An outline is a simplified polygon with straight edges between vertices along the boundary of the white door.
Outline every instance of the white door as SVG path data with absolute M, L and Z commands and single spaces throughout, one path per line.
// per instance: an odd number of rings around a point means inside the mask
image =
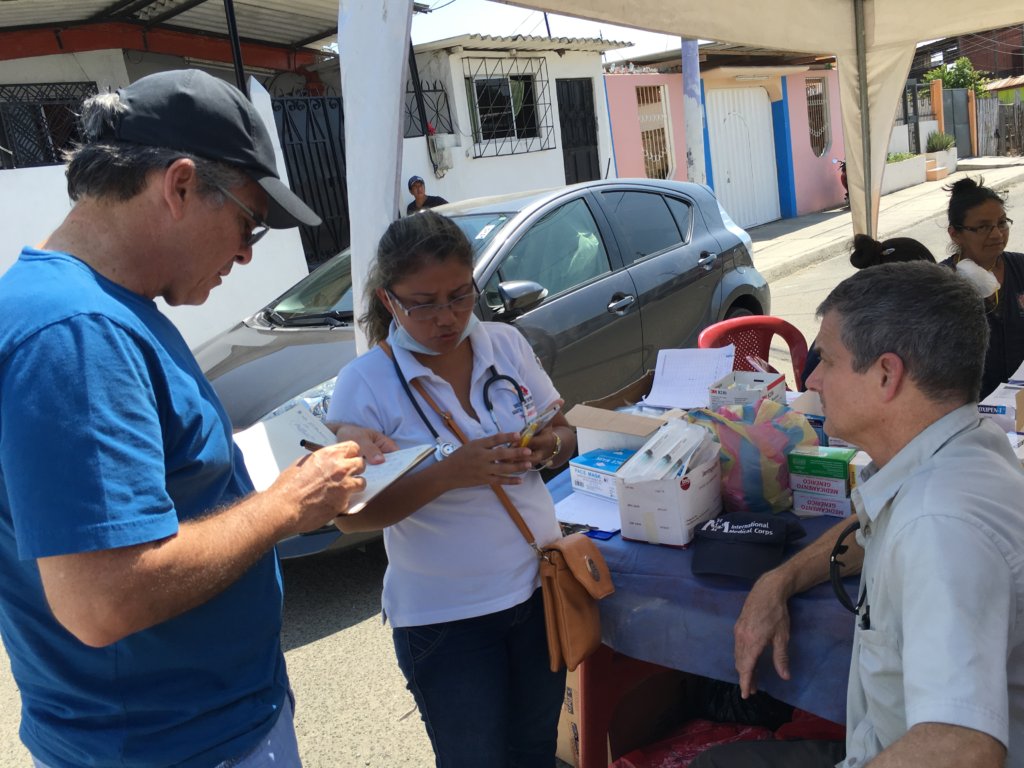
M 771 105 L 765 88 L 747 88 L 711 90 L 706 92 L 706 108 L 714 187 L 716 195 L 733 220 L 741 227 L 749 227 L 779 219 L 780 212 Z

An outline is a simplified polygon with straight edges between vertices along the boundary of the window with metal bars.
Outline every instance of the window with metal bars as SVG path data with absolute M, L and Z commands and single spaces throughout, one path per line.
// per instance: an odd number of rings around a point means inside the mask
M 808 118 L 808 126 L 810 142 L 812 150 L 817 157 L 822 157 L 829 149 L 832 139 L 830 122 L 827 83 L 824 78 L 808 78 L 805 83 Z
M 489 59 L 463 59 L 466 92 L 472 126 L 475 157 L 516 154 L 554 148 L 546 63 L 543 58 L 519 59 Z
M 98 92 L 95 83 L 89 82 L 0 85 L 0 169 L 17 168 L 63 164 L 62 152 L 81 139 L 77 116 L 84 100 Z
M 646 178 L 667 179 L 674 169 L 674 157 L 670 137 L 670 119 L 668 111 L 667 88 L 663 85 L 637 86 L 636 91 L 645 173 Z

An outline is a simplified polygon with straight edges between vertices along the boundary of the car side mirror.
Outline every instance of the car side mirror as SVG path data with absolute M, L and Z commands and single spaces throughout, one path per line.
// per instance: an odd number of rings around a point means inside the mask
M 548 294 L 548 290 L 537 282 L 524 280 L 502 281 L 498 286 L 498 292 L 503 305 L 503 313 L 513 315 L 519 315 L 537 306 Z

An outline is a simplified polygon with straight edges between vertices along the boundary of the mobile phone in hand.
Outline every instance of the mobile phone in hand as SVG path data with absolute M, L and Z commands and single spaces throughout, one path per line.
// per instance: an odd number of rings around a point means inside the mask
M 560 411 L 561 405 L 561 401 L 555 401 L 533 419 L 520 433 L 520 439 L 519 446 L 523 447 L 527 446 L 534 435 L 546 426 L 555 416 Z

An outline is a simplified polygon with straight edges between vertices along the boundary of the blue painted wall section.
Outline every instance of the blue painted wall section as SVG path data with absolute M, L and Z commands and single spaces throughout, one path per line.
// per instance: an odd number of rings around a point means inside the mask
M 713 160 L 710 145 L 707 117 L 706 97 L 705 94 L 704 81 L 700 80 L 700 97 L 702 109 L 703 138 L 705 158 L 705 169 L 707 186 L 714 190 Z
M 773 129 L 777 171 L 780 212 L 783 218 L 797 217 L 797 206 L 792 147 L 791 126 L 789 115 L 788 92 L 788 77 L 781 77 L 782 100 L 772 102 Z

